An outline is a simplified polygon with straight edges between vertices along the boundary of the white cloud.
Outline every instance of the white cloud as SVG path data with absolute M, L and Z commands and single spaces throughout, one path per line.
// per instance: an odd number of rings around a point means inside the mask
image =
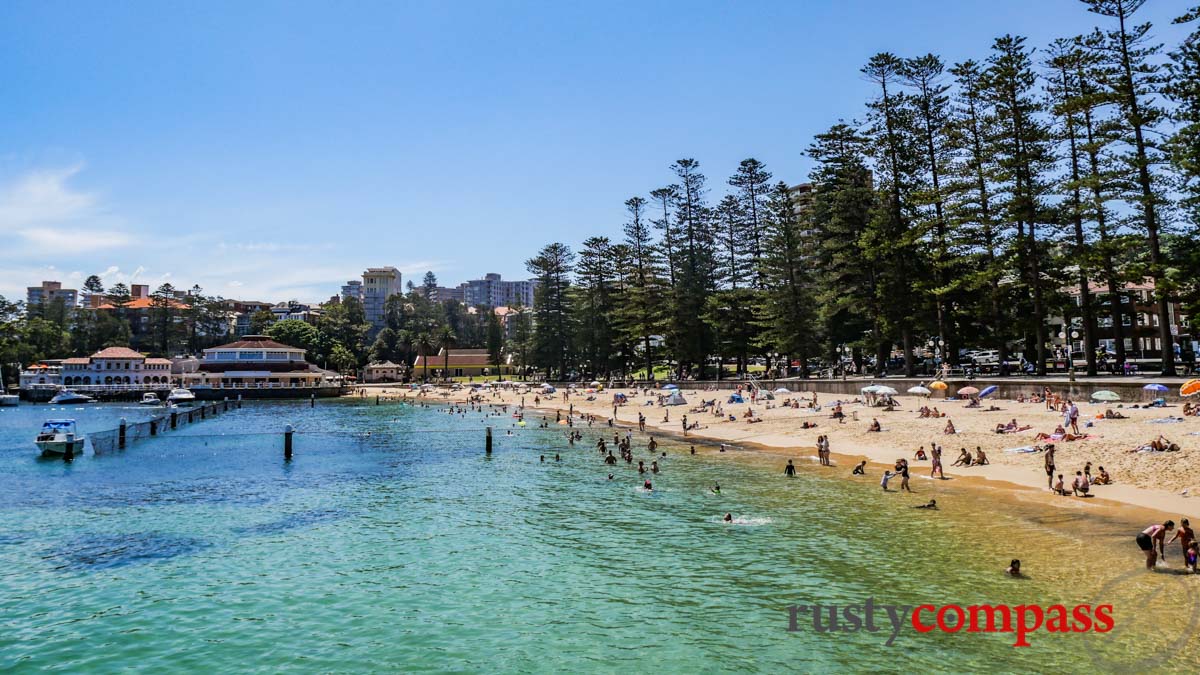
M 84 229 L 65 229 L 54 227 L 19 229 L 16 234 L 20 235 L 28 245 L 41 250 L 47 255 L 57 255 L 82 253 L 127 246 L 133 242 L 133 238 L 123 232 L 105 231 L 91 231 Z
M 83 168 L 81 162 L 64 168 L 34 170 L 19 176 L 0 188 L 0 235 L 12 237 L 5 248 L 15 257 L 44 259 L 125 247 L 133 243 L 133 238 L 121 229 L 119 220 L 104 210 L 97 193 L 77 189 L 69 183 Z
M 95 212 L 97 201 L 96 194 L 74 190 L 66 183 L 82 170 L 82 164 L 76 164 L 66 168 L 28 172 L 0 190 L 0 230 L 14 231 L 28 227 L 77 220 Z

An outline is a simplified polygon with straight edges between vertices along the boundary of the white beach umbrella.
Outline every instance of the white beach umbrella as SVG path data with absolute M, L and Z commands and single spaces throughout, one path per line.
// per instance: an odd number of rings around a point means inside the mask
M 907 392 L 911 394 L 921 395 L 925 395 L 927 396 L 931 394 L 931 390 L 923 386 L 915 386 L 908 389 Z

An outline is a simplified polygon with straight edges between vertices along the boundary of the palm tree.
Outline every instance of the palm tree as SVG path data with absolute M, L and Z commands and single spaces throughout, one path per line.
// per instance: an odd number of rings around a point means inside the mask
M 434 339 L 428 332 L 422 332 L 415 337 L 414 343 L 418 351 L 418 354 L 422 356 L 423 368 L 423 382 L 428 382 L 428 359 L 429 353 L 434 345 Z
M 449 349 L 454 346 L 456 342 L 456 337 L 451 328 L 447 326 L 441 332 L 438 337 L 439 347 L 443 350 L 444 359 L 443 378 L 449 381 L 449 371 L 448 367 L 449 357 Z

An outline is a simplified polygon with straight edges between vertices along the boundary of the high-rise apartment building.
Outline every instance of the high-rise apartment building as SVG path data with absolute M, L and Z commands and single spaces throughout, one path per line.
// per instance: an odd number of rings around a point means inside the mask
M 387 298 L 393 295 L 402 294 L 401 273 L 394 267 L 368 268 L 362 275 L 362 301 L 367 321 L 372 325 L 371 333 L 376 333 L 384 327 L 384 311 Z
M 487 273 L 483 279 L 471 280 L 465 283 L 463 300 L 467 305 L 474 306 L 500 307 L 520 305 L 528 307 L 533 305 L 535 291 L 537 284 L 536 280 L 508 281 L 502 280 L 501 275 L 494 273 Z
M 57 299 L 61 298 L 65 307 L 69 309 L 76 307 L 79 302 L 79 292 L 75 289 L 64 289 L 59 281 L 43 281 L 40 286 L 27 287 L 26 307 L 28 312 L 35 313 L 41 305 L 50 303 Z

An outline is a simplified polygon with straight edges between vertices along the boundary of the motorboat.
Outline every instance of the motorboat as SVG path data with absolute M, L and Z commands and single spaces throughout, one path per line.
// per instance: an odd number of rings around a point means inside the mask
M 158 398 L 157 393 L 149 392 L 144 394 L 140 402 L 140 405 L 153 406 L 158 406 L 162 404 L 162 401 Z
M 58 419 L 56 420 L 47 420 L 44 424 L 35 441 L 43 456 L 60 457 L 70 455 L 82 455 L 86 440 L 84 436 L 77 433 L 75 419 Z
M 93 402 L 94 399 L 88 396 L 74 392 L 68 389 L 61 389 L 50 401 L 51 404 L 64 404 L 87 403 Z
M 194 395 L 189 389 L 183 388 L 177 388 L 171 390 L 167 400 L 167 404 L 180 405 L 190 405 L 196 400 Z

